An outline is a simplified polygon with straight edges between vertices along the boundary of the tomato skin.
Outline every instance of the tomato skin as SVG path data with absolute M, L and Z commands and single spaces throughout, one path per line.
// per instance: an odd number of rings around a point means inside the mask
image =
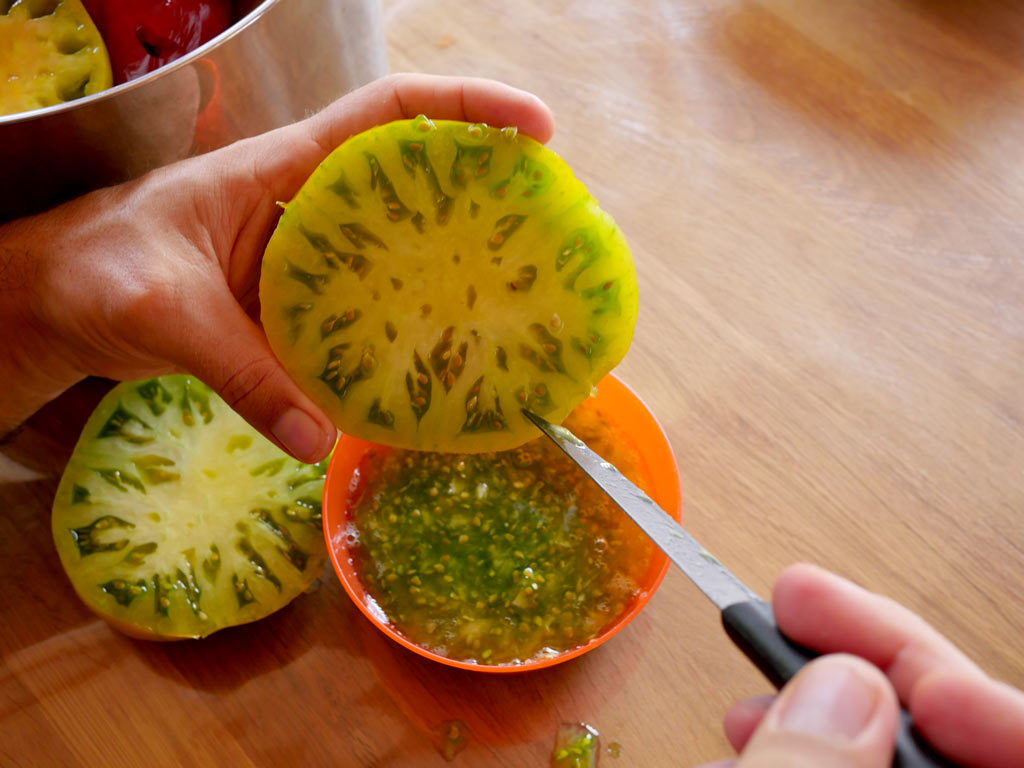
M 137 78 L 185 55 L 227 29 L 231 22 L 231 0 L 84 0 L 87 9 L 99 28 L 109 52 L 115 83 L 123 83 Z

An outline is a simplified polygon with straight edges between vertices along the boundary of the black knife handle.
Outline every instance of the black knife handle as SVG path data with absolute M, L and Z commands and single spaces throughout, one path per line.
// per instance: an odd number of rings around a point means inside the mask
M 791 642 L 778 629 L 770 604 L 760 600 L 732 604 L 722 611 L 722 623 L 730 639 L 758 668 L 776 688 L 781 688 L 805 665 L 820 654 Z M 955 764 L 936 752 L 913 727 L 911 716 L 906 710 L 902 710 L 895 748 L 893 768 L 960 768 Z

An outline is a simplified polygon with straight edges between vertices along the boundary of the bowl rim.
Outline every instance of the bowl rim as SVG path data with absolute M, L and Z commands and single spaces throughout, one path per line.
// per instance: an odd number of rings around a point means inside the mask
M 0 115 L 0 127 L 47 117 L 68 112 L 114 98 L 123 93 L 142 88 L 147 84 L 190 64 L 236 36 L 252 25 L 281 0 L 262 0 L 259 4 L 216 36 L 184 56 L 138 78 L 111 87 L 85 97 L 46 107 L 4 115 Z
M 479 672 L 505 674 L 537 670 L 563 663 L 590 651 L 608 641 L 630 623 L 648 603 L 660 586 L 669 567 L 669 559 L 655 546 L 644 580 L 645 586 L 624 612 L 611 624 L 585 644 L 552 656 L 539 657 L 519 664 L 490 665 L 453 659 L 434 652 L 413 642 L 377 615 L 367 603 L 368 595 L 346 555 L 347 549 L 341 536 L 347 511 L 347 502 L 354 485 L 352 478 L 360 460 L 375 444 L 343 434 L 336 445 L 328 468 L 323 490 L 323 528 L 328 554 L 333 568 L 347 595 L 365 617 L 380 631 L 390 639 L 419 655 L 450 667 Z M 608 397 L 631 409 L 628 420 L 620 414 L 615 426 L 626 436 L 630 437 L 634 451 L 638 458 L 645 491 L 678 522 L 682 522 L 682 495 L 679 471 L 674 452 L 662 425 L 635 391 L 614 375 L 609 374 L 597 384 L 597 393 L 612 391 Z M 339 450 L 344 441 L 351 446 L 351 450 Z M 645 441 L 636 440 L 637 433 L 644 433 Z

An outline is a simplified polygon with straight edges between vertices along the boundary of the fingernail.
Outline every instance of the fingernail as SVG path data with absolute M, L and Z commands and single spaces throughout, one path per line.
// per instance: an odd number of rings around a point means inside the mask
M 289 452 L 303 460 L 313 460 L 323 441 L 324 435 L 317 422 L 301 409 L 294 407 L 285 412 L 277 421 L 272 428 L 272 433 Z
M 739 702 L 735 706 L 754 712 L 767 712 L 775 702 L 777 698 L 777 694 L 767 694 L 750 697 Z
M 826 659 L 813 665 L 794 681 L 797 686 L 784 703 L 780 721 L 781 728 L 788 731 L 826 735 L 840 735 L 850 738 L 856 737 L 869 723 L 877 705 L 879 694 L 876 682 L 866 677 L 854 664 L 842 659 Z

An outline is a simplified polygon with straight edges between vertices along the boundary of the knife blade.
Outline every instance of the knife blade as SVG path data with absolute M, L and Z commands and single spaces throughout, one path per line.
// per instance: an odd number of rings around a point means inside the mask
M 683 527 L 610 463 L 605 460 L 565 427 L 554 425 L 524 408 L 523 415 L 532 422 L 592 479 L 651 539 L 719 609 L 725 631 L 733 642 L 758 668 L 776 688 L 781 688 L 804 666 L 820 654 L 790 641 L 778 628 L 770 604 L 763 600 L 710 553 Z M 958 768 L 955 764 L 936 752 L 913 727 L 909 713 L 904 709 L 901 714 L 893 762 L 894 768 Z

